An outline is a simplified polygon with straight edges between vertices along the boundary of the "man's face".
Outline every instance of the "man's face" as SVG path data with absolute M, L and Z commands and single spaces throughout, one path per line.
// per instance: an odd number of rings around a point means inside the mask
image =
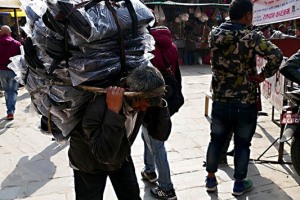
M 263 36 L 264 34 L 265 38 L 270 38 L 271 37 L 271 33 L 269 28 L 268 28 L 264 31 L 263 32 Z
M 148 100 L 147 102 L 147 99 L 142 99 L 138 101 L 132 103 L 131 107 L 134 109 L 144 111 L 148 110 L 146 109 L 151 106 L 151 104 Z

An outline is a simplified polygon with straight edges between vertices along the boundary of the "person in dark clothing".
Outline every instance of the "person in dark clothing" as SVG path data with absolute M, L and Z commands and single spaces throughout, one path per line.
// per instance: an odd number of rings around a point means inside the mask
M 185 64 L 190 65 L 196 64 L 195 63 L 196 59 L 195 58 L 196 44 L 197 38 L 195 34 L 193 32 L 193 27 L 190 25 L 186 25 L 185 29 L 185 34 L 186 44 L 184 58 L 186 59 L 184 60 Z
M 289 80 L 295 83 L 298 83 L 299 85 L 300 75 L 299 77 L 300 59 L 300 49 L 295 53 L 291 56 L 288 59 L 282 66 L 281 64 L 280 73 L 283 75 Z
M 13 70 L 9 69 L 8 66 L 11 61 L 10 60 L 11 57 L 21 54 L 21 50 L 20 49 L 21 43 L 11 37 L 12 32 L 9 26 L 5 25 L 4 24 L 1 28 L 0 37 L 0 79 L 1 85 L 4 91 L 5 101 L 6 101 L 7 115 L 6 119 L 9 120 L 13 120 L 14 118 L 15 107 L 17 98 L 18 92 L 17 92 L 19 84 L 14 78 L 16 75 Z
M 74 175 L 76 200 L 98 200 L 102 199 L 107 177 L 109 177 L 118 199 L 121 200 L 140 200 L 140 192 L 130 152 L 131 147 L 138 133 L 140 127 L 142 123 L 146 126 L 153 121 L 156 123 L 151 125 L 155 130 L 156 137 L 165 140 L 165 135 L 170 134 L 171 124 L 169 112 L 166 101 L 162 98 L 165 91 L 165 84 L 161 74 L 155 67 L 137 67 L 123 79 L 121 87 L 116 86 L 107 88 L 106 94 L 99 95 L 89 102 L 81 122 L 71 131 L 69 154 L 70 164 L 74 171 Z M 149 120 L 148 113 L 157 120 Z
M 233 0 L 229 7 L 230 21 L 222 23 L 219 27 L 214 27 L 210 33 L 209 38 L 209 44 L 212 68 L 212 98 L 213 102 L 211 116 L 211 139 L 208 147 L 206 159 L 207 163 L 206 168 L 207 173 L 206 182 L 206 188 L 207 192 L 215 192 L 217 189 L 217 180 L 215 174 L 217 172 L 219 159 L 221 153 L 226 139 L 233 131 L 234 135 L 234 180 L 233 195 L 238 196 L 252 189 L 253 185 L 251 180 L 246 179 L 248 169 L 251 141 L 256 129 L 258 108 L 258 91 L 259 83 L 272 76 L 277 72 L 282 61 L 283 57 L 282 53 L 279 48 L 268 40 L 260 33 L 254 30 L 252 26 L 253 12 L 253 4 L 251 0 Z M 259 74 L 256 67 L 256 55 L 263 57 L 268 62 Z

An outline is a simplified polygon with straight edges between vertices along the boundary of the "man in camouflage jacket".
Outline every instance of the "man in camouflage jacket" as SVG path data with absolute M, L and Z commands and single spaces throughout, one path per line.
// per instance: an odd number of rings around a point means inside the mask
M 234 177 L 235 181 L 232 195 L 238 196 L 252 189 L 252 182 L 246 179 L 250 152 L 251 141 L 256 129 L 257 121 L 257 115 L 258 85 L 266 78 L 273 76 L 278 70 L 283 57 L 281 50 L 269 41 L 265 39 L 263 35 L 257 32 L 252 28 L 253 8 L 253 4 L 251 0 L 233 0 L 229 7 L 230 21 L 223 23 L 218 27 L 214 27 L 210 33 L 209 41 L 212 69 L 212 97 L 213 101 L 212 110 L 211 139 L 208 147 L 207 156 L 207 164 L 206 169 L 208 173 L 206 180 L 206 187 L 208 192 L 214 192 L 217 188 L 217 181 L 215 177 L 215 173 L 218 167 L 218 162 L 224 142 L 229 134 L 233 131 L 235 148 L 234 163 L 235 167 L 234 172 Z M 257 72 L 256 65 L 256 54 L 267 60 L 267 63 L 260 73 Z

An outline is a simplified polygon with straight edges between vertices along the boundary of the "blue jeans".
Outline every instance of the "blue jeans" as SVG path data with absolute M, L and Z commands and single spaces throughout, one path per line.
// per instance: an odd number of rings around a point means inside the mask
M 5 100 L 6 102 L 7 114 L 14 114 L 15 108 L 18 92 L 17 93 L 19 84 L 14 78 L 16 76 L 14 72 L 9 70 L 1 70 L 0 73 L 0 80 L 2 87 L 4 91 Z
M 237 180 L 242 180 L 246 178 L 248 169 L 248 164 L 250 155 L 250 151 L 251 141 L 256 129 L 257 121 L 257 105 L 255 104 L 224 103 L 220 102 L 213 102 L 212 107 L 212 112 L 211 117 L 212 121 L 211 126 L 211 139 L 209 144 L 206 158 L 207 162 L 206 171 L 210 173 L 214 173 L 217 171 L 219 158 L 225 141 L 227 136 L 233 131 L 234 135 L 234 147 L 235 151 L 234 158 L 234 178 Z
M 160 188 L 165 191 L 173 189 L 173 185 L 171 181 L 169 163 L 168 163 L 166 150 L 163 141 L 160 141 L 155 139 L 150 135 L 148 133 L 147 129 L 144 127 L 142 127 L 142 138 L 144 142 L 144 156 L 145 172 L 149 173 L 154 172 L 155 172 L 155 166 L 157 167 L 158 175 L 158 183 Z

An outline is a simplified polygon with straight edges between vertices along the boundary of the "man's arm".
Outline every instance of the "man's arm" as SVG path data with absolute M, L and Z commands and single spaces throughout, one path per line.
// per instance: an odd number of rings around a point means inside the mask
M 82 125 L 84 132 L 88 139 L 92 152 L 97 160 L 101 162 L 108 162 L 114 159 L 120 148 L 123 140 L 126 135 L 126 130 L 125 125 L 126 117 L 118 113 L 122 107 L 123 91 L 112 88 L 108 90 L 107 96 L 103 95 L 98 96 L 91 102 L 89 104 L 86 110 L 82 121 Z M 108 100 L 110 102 L 107 104 Z
M 275 31 L 271 37 L 269 38 L 272 39 L 279 39 L 292 38 L 296 38 L 296 36 L 290 35 L 285 34 L 280 31 Z
M 275 45 L 271 42 L 260 35 L 256 35 L 258 36 L 256 42 L 254 49 L 255 53 L 256 54 L 262 57 L 267 60 L 267 63 L 263 69 L 260 75 L 261 77 L 268 78 L 274 75 L 278 70 L 281 64 L 283 57 L 283 55 L 280 49 Z

